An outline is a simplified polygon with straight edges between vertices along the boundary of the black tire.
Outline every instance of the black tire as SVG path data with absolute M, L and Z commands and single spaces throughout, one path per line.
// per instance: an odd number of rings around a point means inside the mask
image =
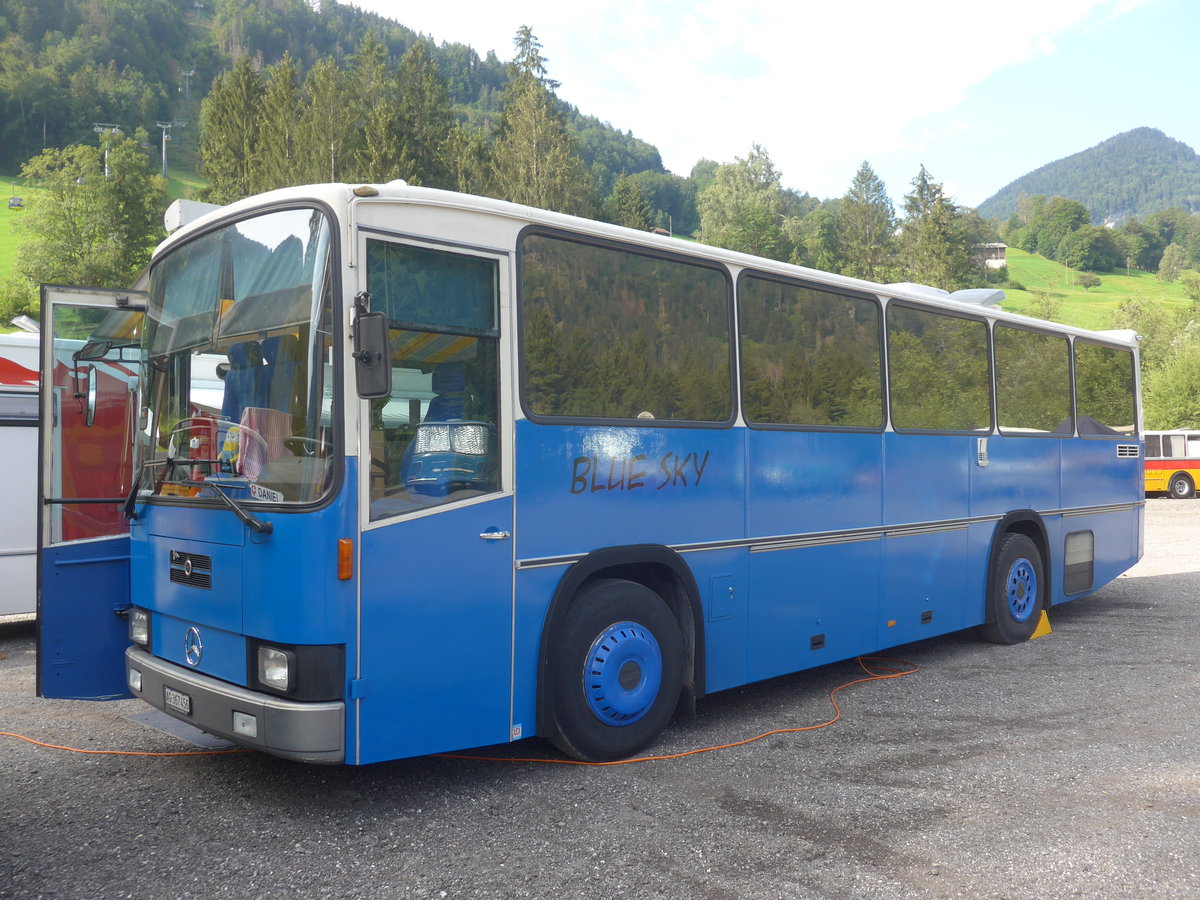
M 669 722 L 678 702 L 682 680 L 683 646 L 678 623 L 662 598 L 642 585 L 621 579 L 603 579 L 585 585 L 573 600 L 564 623 L 555 636 L 547 675 L 553 715 L 552 742 L 566 755 L 589 761 L 606 761 L 629 757 L 650 744 Z
M 1048 585 L 1041 555 L 1035 543 L 1027 536 L 1017 533 L 1007 533 L 1001 538 L 988 576 L 987 593 L 987 622 L 979 627 L 978 632 L 986 640 L 997 643 L 1014 644 L 1028 640 L 1036 629 L 1048 595 Z
M 1174 499 L 1188 499 L 1194 496 L 1195 492 L 1195 487 L 1192 479 L 1187 473 L 1175 473 L 1171 478 L 1169 484 L 1169 496 Z

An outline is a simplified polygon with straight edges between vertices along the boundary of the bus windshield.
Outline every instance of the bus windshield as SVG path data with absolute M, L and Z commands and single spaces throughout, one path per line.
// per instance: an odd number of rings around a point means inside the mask
M 332 483 L 334 439 L 334 382 L 329 221 L 320 211 L 305 207 L 261 214 L 211 231 L 168 252 L 152 268 L 144 342 L 147 370 L 142 423 L 147 465 L 141 480 L 141 495 L 204 500 L 230 498 L 271 503 L 308 503 L 319 499 Z

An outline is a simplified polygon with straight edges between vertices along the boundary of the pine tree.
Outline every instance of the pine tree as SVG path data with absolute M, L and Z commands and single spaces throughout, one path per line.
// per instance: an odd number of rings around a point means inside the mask
M 398 125 L 399 112 L 395 72 L 388 64 L 388 49 L 369 31 L 353 58 L 348 80 L 353 86 L 353 112 L 348 112 L 348 116 L 361 122 L 361 138 L 356 145 L 354 164 L 342 178 L 381 184 L 401 176 Z
M 253 193 L 253 168 L 258 135 L 258 116 L 263 89 L 261 80 L 248 57 L 243 56 L 237 60 L 232 69 L 217 77 L 201 108 L 200 174 L 208 179 L 209 186 L 203 193 L 204 199 L 216 203 L 229 203 Z
M 266 85 L 261 98 L 258 120 L 259 124 L 258 148 L 254 161 L 252 183 L 253 192 L 260 192 L 296 184 L 296 150 L 300 97 L 295 60 L 286 51 L 281 60 L 266 71 Z
M 895 238 L 896 220 L 893 206 L 884 184 L 865 160 L 860 166 L 848 191 L 840 203 L 837 214 L 837 245 L 841 260 L 841 270 L 844 274 L 875 281 L 887 281 L 895 262 Z
M 636 180 L 624 175 L 615 182 L 612 193 L 605 205 L 606 219 L 612 223 L 642 231 L 650 231 L 654 226 L 654 210 Z
M 451 137 L 455 124 L 446 82 L 440 74 L 427 42 L 420 40 L 411 46 L 401 59 L 398 74 L 400 93 L 397 124 L 400 156 L 406 167 L 403 176 L 412 183 L 445 188 L 454 186 L 453 164 L 449 157 Z
M 305 80 L 303 94 L 303 107 L 298 130 L 300 140 L 296 155 L 299 176 L 297 183 L 324 183 L 353 178 L 355 140 L 359 130 L 354 114 L 356 108 L 348 78 L 332 58 L 323 58 L 314 65 Z
M 574 145 L 548 85 L 557 84 L 547 78 L 539 44 L 527 27 L 523 26 L 516 37 L 517 57 L 510 69 L 510 78 L 503 94 L 503 109 L 490 159 L 491 190 L 498 196 L 514 202 L 562 212 L 586 214 L 590 208 L 588 175 L 575 153 Z
M 913 189 L 904 199 L 905 218 L 902 233 L 903 257 L 909 280 L 952 291 L 969 283 L 971 278 L 968 243 L 964 228 L 963 211 L 946 196 L 942 185 L 934 181 L 923 165 L 912 183 Z

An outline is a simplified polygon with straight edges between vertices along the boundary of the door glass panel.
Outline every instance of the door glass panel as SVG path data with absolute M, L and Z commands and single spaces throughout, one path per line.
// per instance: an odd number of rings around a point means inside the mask
M 141 365 L 142 312 L 90 307 L 55 306 L 52 315 L 53 344 L 47 377 L 49 425 L 45 443 L 48 456 L 44 492 L 49 503 L 48 542 L 59 543 L 128 533 L 120 505 L 130 490 L 136 452 L 137 394 Z
M 498 264 L 496 260 L 373 240 L 367 240 L 367 287 L 372 295 L 372 310 L 385 312 L 389 319 L 393 374 L 392 396 L 370 402 L 370 518 L 374 520 L 499 491 L 498 407 Z

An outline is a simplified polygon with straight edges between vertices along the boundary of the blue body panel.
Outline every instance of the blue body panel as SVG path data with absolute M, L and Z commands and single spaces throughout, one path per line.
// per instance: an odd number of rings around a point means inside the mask
M 347 644 L 347 658 L 352 658 L 356 615 L 355 581 L 337 581 L 337 539 L 356 537 L 354 490 L 344 491 L 333 503 L 316 510 L 291 512 L 255 511 L 258 517 L 273 524 L 272 535 L 254 534 L 225 507 L 198 508 L 157 504 L 142 504 L 132 530 L 134 578 L 134 603 L 152 611 L 152 649 L 157 657 L 244 687 L 247 682 L 247 637 L 286 644 Z M 172 552 L 207 556 L 211 561 L 210 587 L 171 580 Z M 198 628 L 205 648 L 199 664 L 191 667 L 185 659 L 183 638 L 189 628 Z M 350 464 L 346 483 L 353 485 L 354 464 Z
M 127 608 L 130 591 L 130 537 L 125 535 L 103 539 L 45 546 L 40 555 L 40 594 L 53 595 L 59 602 L 42 604 L 39 597 L 38 624 L 41 639 L 38 659 L 40 692 L 44 697 L 64 699 L 116 699 L 130 696 L 126 687 L 123 652 L 128 643 L 127 619 L 117 613 Z
M 360 722 L 358 753 L 346 760 L 361 763 L 501 742 L 510 740 L 513 628 L 513 565 L 511 540 L 482 540 L 480 535 L 489 531 L 512 532 L 512 496 L 497 496 L 472 504 L 440 508 L 427 515 L 398 519 L 365 531 L 362 536 L 362 622 L 361 679 L 355 691 Z
M 521 420 L 516 431 L 517 484 L 520 496 L 517 509 L 516 558 L 525 560 L 583 553 L 604 547 L 646 543 L 676 545 L 737 539 L 744 536 L 744 443 L 740 429 L 682 429 L 603 426 L 544 426 Z

